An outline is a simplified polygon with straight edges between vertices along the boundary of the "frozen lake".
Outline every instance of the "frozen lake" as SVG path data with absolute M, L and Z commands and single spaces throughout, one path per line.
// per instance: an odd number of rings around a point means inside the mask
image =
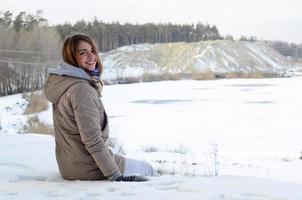
M 175 173 L 197 175 L 213 175 L 213 155 L 219 161 L 218 174 L 229 174 L 244 175 L 302 182 L 302 174 L 299 169 L 302 165 L 301 157 L 301 128 L 302 98 L 300 92 L 302 88 L 302 78 L 289 78 L 287 79 L 243 79 L 200 81 L 174 81 L 108 86 L 104 87 L 103 101 L 110 117 L 111 133 L 123 147 L 127 155 L 157 163 L 158 167 L 170 173 Z

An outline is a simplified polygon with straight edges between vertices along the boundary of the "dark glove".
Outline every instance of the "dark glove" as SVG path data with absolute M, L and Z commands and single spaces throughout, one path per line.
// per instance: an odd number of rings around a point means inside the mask
M 121 176 L 115 179 L 114 181 L 118 181 L 131 182 L 143 182 L 148 181 L 150 180 L 143 176 L 137 176 L 133 175 L 131 176 Z

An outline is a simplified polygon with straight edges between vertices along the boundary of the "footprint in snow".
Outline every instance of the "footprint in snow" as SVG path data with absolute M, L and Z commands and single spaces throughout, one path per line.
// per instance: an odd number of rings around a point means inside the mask
M 14 182 L 25 181 L 46 181 L 47 179 L 47 177 L 41 176 L 29 176 L 21 175 L 17 175 L 13 177 L 9 182 L 16 183 Z
M 0 162 L 0 166 L 11 167 L 11 168 L 20 169 L 32 171 L 38 171 L 35 168 L 27 165 L 17 163 L 13 162 L 8 162 L 1 160 Z

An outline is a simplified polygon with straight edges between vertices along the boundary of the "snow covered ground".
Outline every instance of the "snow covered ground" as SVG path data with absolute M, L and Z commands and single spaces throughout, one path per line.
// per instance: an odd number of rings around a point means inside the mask
M 172 81 L 104 86 L 103 101 L 109 115 L 112 138 L 127 156 L 148 161 L 165 175 L 153 178 L 147 183 L 113 183 L 106 181 L 66 181 L 61 178 L 56 165 L 54 150 L 54 138 L 50 136 L 19 133 L 28 116 L 22 114 L 26 104 L 21 95 L 17 95 L 0 98 L 1 129 L 0 138 L 0 199 L 130 199 L 198 199 L 221 200 L 302 200 L 302 178 L 301 141 L 302 85 L 302 77 L 294 78 L 262 79 L 243 79 L 200 81 Z M 51 124 L 51 106 L 48 111 L 39 114 L 39 118 Z

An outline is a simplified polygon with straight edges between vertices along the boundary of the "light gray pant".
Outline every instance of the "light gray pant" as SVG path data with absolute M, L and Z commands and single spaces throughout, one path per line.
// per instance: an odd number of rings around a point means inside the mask
M 126 176 L 136 175 L 143 176 L 158 176 L 158 173 L 153 169 L 152 165 L 144 161 L 132 159 L 130 158 L 126 158 L 125 163 L 125 170 L 123 175 Z

